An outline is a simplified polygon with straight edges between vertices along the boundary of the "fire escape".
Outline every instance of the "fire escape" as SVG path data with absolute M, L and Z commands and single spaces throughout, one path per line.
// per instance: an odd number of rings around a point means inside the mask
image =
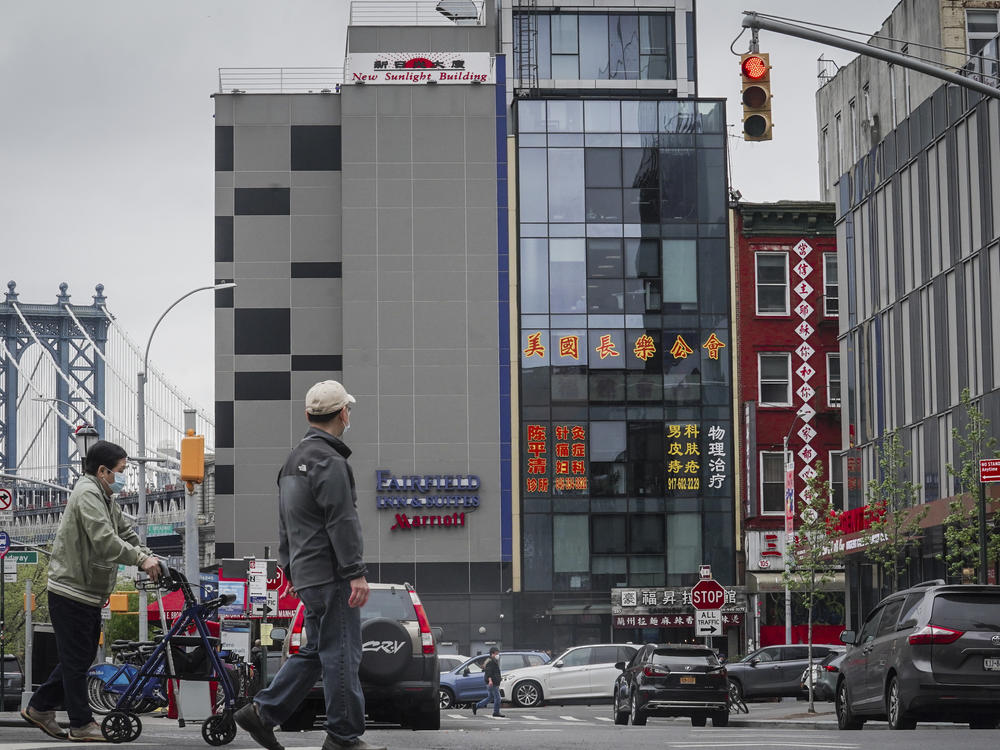
M 516 48 L 514 52 L 516 67 L 515 75 L 517 82 L 515 89 L 515 96 L 523 98 L 538 95 L 538 85 L 537 36 L 538 30 L 537 0 L 515 0 L 513 17 L 515 30 L 515 42 Z

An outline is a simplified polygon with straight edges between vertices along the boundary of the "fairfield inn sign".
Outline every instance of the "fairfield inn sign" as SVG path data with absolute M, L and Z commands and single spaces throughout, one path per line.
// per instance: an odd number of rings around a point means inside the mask
M 380 469 L 375 471 L 376 489 L 376 507 L 381 510 L 395 510 L 395 522 L 390 530 L 410 530 L 434 526 L 453 529 L 465 527 L 467 513 L 477 510 L 481 502 L 478 493 L 481 484 L 477 475 L 410 475 L 396 476 L 391 471 Z

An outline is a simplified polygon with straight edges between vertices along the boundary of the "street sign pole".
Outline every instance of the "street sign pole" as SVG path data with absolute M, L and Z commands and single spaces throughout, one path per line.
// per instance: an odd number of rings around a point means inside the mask
M 987 572 L 986 526 L 985 483 L 1000 481 L 1000 459 L 980 459 L 980 479 L 978 487 L 977 507 L 978 515 L 978 530 L 979 560 L 978 583 L 986 585 L 988 579 Z
M 5 611 L 5 574 L 0 580 L 0 707 L 5 706 L 5 666 L 6 642 Z M 3 560 L 6 556 L 10 547 L 10 537 L 6 531 L 0 531 L 0 569 L 3 565 Z

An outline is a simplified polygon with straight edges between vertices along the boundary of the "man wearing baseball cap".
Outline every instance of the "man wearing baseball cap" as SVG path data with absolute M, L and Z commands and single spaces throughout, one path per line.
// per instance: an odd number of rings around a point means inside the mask
M 278 562 L 305 607 L 306 644 L 286 661 L 269 686 L 235 714 L 234 719 L 257 743 L 270 750 L 283 750 L 272 729 L 289 718 L 321 676 L 327 705 L 325 750 L 384 750 L 360 739 L 365 730 L 365 704 L 358 674 L 362 653 L 360 609 L 369 597 L 353 473 L 347 461 L 352 452 L 341 438 L 350 426 L 351 406 L 357 402 L 338 381 L 326 380 L 311 386 L 304 399 L 309 430 L 288 457 L 278 476 L 279 512 L 279 539 Z

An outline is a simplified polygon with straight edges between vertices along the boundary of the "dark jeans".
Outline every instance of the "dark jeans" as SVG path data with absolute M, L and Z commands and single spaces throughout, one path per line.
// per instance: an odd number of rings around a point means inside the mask
M 350 581 L 339 581 L 333 583 L 299 590 L 298 594 L 304 605 L 306 644 L 284 663 L 269 686 L 253 697 L 264 723 L 271 726 L 281 724 L 296 711 L 318 679 L 322 678 L 327 710 L 326 727 L 328 734 L 340 741 L 352 740 L 363 734 L 365 729 L 365 704 L 358 673 L 362 655 L 360 608 L 349 608 Z
M 48 606 L 55 637 L 59 662 L 46 681 L 32 696 L 29 705 L 39 711 L 50 711 L 63 706 L 68 714 L 71 727 L 83 727 L 94 720 L 89 706 L 87 694 L 87 672 L 94 661 L 99 643 L 101 624 L 101 607 L 88 605 L 48 591 Z
M 493 685 L 487 685 L 488 692 L 486 697 L 477 703 L 477 709 L 485 707 L 492 702 L 494 706 L 493 712 L 494 716 L 500 714 L 501 700 L 499 686 L 495 684 Z

